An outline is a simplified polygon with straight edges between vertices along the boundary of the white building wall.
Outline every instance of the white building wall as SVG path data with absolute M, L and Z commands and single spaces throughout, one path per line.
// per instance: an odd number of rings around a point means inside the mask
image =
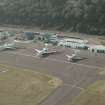
M 105 53 L 105 46 L 101 45 L 90 45 L 89 48 L 90 51 L 92 52 Z

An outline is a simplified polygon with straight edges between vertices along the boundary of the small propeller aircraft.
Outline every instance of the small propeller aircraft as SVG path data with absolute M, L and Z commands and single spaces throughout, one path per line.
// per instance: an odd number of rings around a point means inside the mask
M 11 50 L 16 49 L 15 44 L 14 43 L 10 43 L 10 44 L 5 43 L 5 44 L 0 46 L 0 51 L 7 50 Z
M 48 48 L 48 44 L 45 44 L 45 46 L 42 50 L 34 49 L 37 53 L 37 56 L 44 57 L 49 55 L 52 54 L 56 53 L 58 51 L 49 51 Z
M 78 53 L 81 51 L 77 50 L 74 50 L 73 54 L 70 56 L 71 55 L 66 55 L 67 59 L 67 61 L 73 62 L 74 61 L 78 60 L 79 58 L 78 57 Z

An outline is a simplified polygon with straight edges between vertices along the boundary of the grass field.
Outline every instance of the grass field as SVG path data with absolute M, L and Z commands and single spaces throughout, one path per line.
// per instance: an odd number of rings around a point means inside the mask
M 4 65 L 0 65 L 0 105 L 38 105 L 52 93 L 55 89 L 61 85 L 62 81 L 59 79 L 58 78 L 43 74 L 29 70 L 26 70 L 14 67 Z
M 85 90 L 77 97 L 76 98 L 73 102 L 73 103 L 69 105 L 105 105 L 105 80 L 102 81 L 99 81 L 94 84 L 90 86 Z

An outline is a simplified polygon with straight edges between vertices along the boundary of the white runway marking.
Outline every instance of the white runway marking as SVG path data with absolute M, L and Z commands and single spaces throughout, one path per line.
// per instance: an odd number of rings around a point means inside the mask
M 79 87 L 75 85 L 67 84 L 65 83 L 62 85 L 71 87 L 76 88 L 81 90 L 85 89 L 80 87 Z
M 77 63 L 68 62 L 64 60 L 60 60 L 53 58 L 41 58 L 33 55 L 18 53 L 20 52 L 15 53 L 17 52 L 11 52 L 7 53 L 4 53 L 10 55 L 12 55 L 10 54 L 23 56 L 30 57 L 40 59 L 48 60 L 49 61 L 53 61 L 61 63 L 71 64 L 74 65 L 81 66 L 89 68 L 98 69 L 102 69 L 102 67 L 95 66 L 83 64 Z

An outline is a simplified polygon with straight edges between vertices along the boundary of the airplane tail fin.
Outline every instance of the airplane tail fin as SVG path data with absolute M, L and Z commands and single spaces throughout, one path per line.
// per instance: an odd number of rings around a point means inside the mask
M 74 49 L 73 51 L 75 55 L 79 54 L 80 50 Z
M 67 61 L 71 61 L 72 60 L 72 56 L 68 55 L 66 55 L 67 59 Z
M 48 44 L 46 42 L 45 44 L 45 48 L 48 48 Z

